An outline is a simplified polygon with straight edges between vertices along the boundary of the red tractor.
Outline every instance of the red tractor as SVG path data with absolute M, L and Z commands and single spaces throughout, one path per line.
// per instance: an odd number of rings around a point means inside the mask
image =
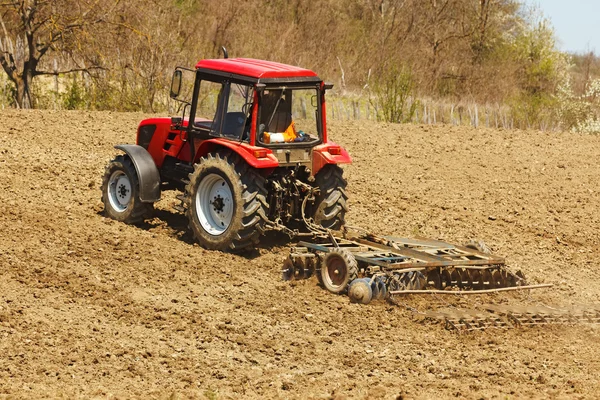
M 328 140 L 326 127 L 325 92 L 333 86 L 323 82 L 313 71 L 280 63 L 242 58 L 228 59 L 225 51 L 225 59 L 207 59 L 199 61 L 194 70 L 177 67 L 173 76 L 170 96 L 183 104 L 183 117 L 153 118 L 142 121 L 138 127 L 136 144 L 123 144 L 114 147 L 126 153 L 113 159 L 106 168 L 102 186 L 102 197 L 107 217 L 128 223 L 135 223 L 151 216 L 153 204 L 161 198 L 161 191 L 172 189 L 183 191 L 178 197 L 183 203 L 175 207 L 187 216 L 191 230 L 199 243 L 206 248 L 239 252 L 258 244 L 259 236 L 269 230 L 278 230 L 292 236 L 324 228 L 336 230 L 342 228 L 347 207 L 346 183 L 339 164 L 352 163 L 346 150 Z M 184 90 L 184 72 L 191 77 L 191 101 L 180 99 Z

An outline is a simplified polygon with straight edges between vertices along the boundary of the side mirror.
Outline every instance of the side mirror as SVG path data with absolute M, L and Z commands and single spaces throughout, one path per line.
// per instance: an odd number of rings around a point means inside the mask
M 180 70 L 175 70 L 173 74 L 171 85 L 170 93 L 170 97 L 176 99 L 179 95 L 181 90 L 182 80 L 182 71 Z

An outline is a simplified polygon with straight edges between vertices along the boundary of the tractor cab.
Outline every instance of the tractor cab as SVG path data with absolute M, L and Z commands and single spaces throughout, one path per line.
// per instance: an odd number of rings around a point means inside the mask
M 176 118 L 177 121 L 195 121 L 182 127 L 189 137 L 201 139 L 221 138 L 262 147 L 287 147 L 291 146 L 312 147 L 324 142 L 324 111 L 323 98 L 326 86 L 312 71 L 273 62 L 245 59 L 201 60 L 196 66 L 191 98 L 183 109 L 183 118 Z M 187 70 L 177 67 L 172 80 L 171 97 L 181 101 L 183 75 Z

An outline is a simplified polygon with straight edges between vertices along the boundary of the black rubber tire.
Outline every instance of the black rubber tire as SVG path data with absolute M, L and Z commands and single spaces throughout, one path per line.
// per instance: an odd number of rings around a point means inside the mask
M 350 251 L 343 249 L 337 249 L 326 254 L 323 260 L 320 271 L 321 275 L 321 281 L 324 287 L 329 291 L 336 294 L 344 293 L 347 289 L 350 282 L 357 278 L 358 274 L 358 266 L 356 260 Z
M 337 165 L 330 164 L 325 166 L 319 171 L 315 177 L 315 185 L 320 189 L 320 193 L 316 197 L 312 214 L 315 224 L 320 225 L 328 229 L 339 230 L 345 225 L 345 215 L 348 210 L 347 203 L 348 197 L 345 190 L 347 185 L 346 181 L 343 177 L 343 170 Z
M 199 244 L 208 249 L 235 252 L 247 251 L 257 244 L 265 222 L 267 218 L 268 205 L 266 198 L 265 179 L 257 171 L 252 168 L 238 155 L 231 151 L 223 151 L 202 157 L 195 167 L 194 172 L 189 175 L 190 181 L 185 190 L 185 197 L 186 215 L 188 219 L 190 228 Z M 203 228 L 198 218 L 195 199 L 199 186 L 203 179 L 212 174 L 219 175 L 229 186 L 233 201 L 233 212 L 231 221 L 225 231 L 218 235 L 213 235 Z
M 154 204 L 141 201 L 139 197 L 139 181 L 135 167 L 130 158 L 126 155 L 118 155 L 115 159 L 111 160 L 105 169 L 101 188 L 102 192 L 102 201 L 104 205 L 104 212 L 107 217 L 126 223 L 131 224 L 140 222 L 152 216 L 153 208 Z M 109 199 L 109 182 L 112 175 L 119 172 L 124 173 L 129 180 L 131 187 L 131 196 L 125 210 L 121 211 L 113 207 Z

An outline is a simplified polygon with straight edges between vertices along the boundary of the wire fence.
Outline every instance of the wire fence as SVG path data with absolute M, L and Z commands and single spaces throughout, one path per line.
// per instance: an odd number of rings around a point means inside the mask
M 530 122 L 526 120 L 515 118 L 514 113 L 508 105 L 498 104 L 454 103 L 429 99 L 419 99 L 414 109 L 414 113 L 406 122 L 431 125 L 440 124 L 447 124 L 457 126 L 465 126 L 510 129 L 532 129 L 544 131 L 555 131 L 560 129 L 560 124 L 552 118 L 548 118 L 535 122 Z M 335 120 L 361 120 L 384 121 L 381 111 L 367 96 L 355 97 L 340 95 L 330 95 L 327 101 L 327 118 Z M 412 103 L 408 103 L 407 108 L 411 107 Z

